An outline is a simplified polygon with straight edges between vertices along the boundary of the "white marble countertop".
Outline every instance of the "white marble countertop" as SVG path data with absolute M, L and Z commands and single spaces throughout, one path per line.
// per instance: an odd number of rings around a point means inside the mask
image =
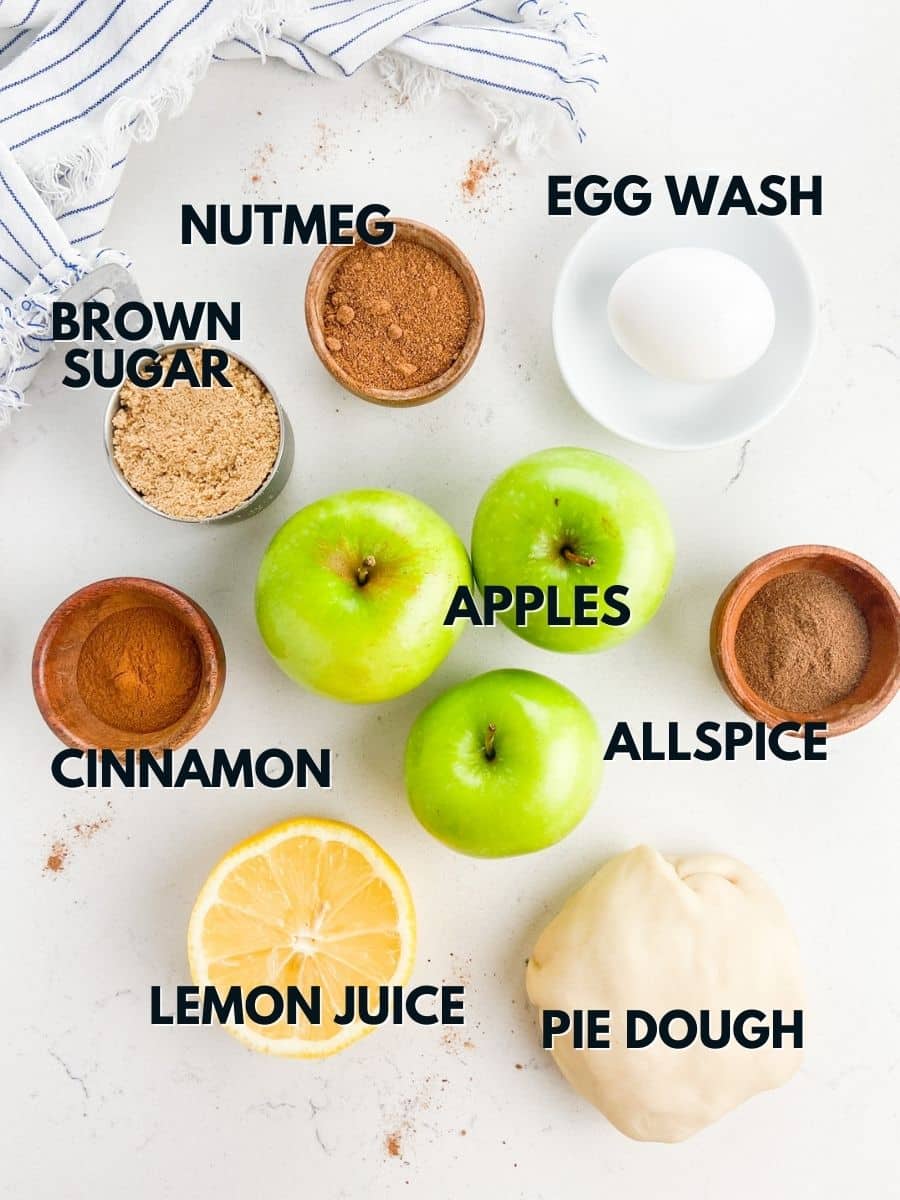
M 895 943 L 899 705 L 831 748 L 828 763 L 612 763 L 594 810 L 568 841 L 532 859 L 486 862 L 454 857 L 410 819 L 402 792 L 401 751 L 413 714 L 448 684 L 494 666 L 523 665 L 558 677 L 588 701 L 605 730 L 617 720 L 695 723 L 739 717 L 715 681 L 705 648 L 709 617 L 720 588 L 752 557 L 780 545 L 813 540 L 851 548 L 900 580 L 896 446 L 900 443 L 895 55 L 900 19 L 888 0 L 860 5 L 651 3 L 604 7 L 610 61 L 585 146 L 560 142 L 551 158 L 525 164 L 503 156 L 474 201 L 460 193 L 468 161 L 491 143 L 480 115 L 454 95 L 423 114 L 400 108 L 370 72 L 341 85 L 302 78 L 284 68 L 237 64 L 214 68 L 187 113 L 132 153 L 107 240 L 130 249 L 146 297 L 240 298 L 245 314 L 244 352 L 268 374 L 291 415 L 299 444 L 293 476 L 277 503 L 246 524 L 212 530 L 172 526 L 128 501 L 103 464 L 100 396 L 61 389 L 59 357 L 45 365 L 26 410 L 0 439 L 4 619 L 0 628 L 0 707 L 6 799 L 0 886 L 4 911 L 4 1194 L 18 1198 L 280 1196 L 481 1196 L 562 1197 L 594 1192 L 618 1199 L 895 1196 L 900 972 Z M 430 502 L 467 538 L 477 498 L 498 471 L 529 451 L 568 442 L 613 453 L 649 475 L 670 508 L 680 550 L 673 586 L 661 613 L 641 636 L 604 658 L 551 657 L 500 629 L 470 632 L 422 690 L 382 707 L 350 709 L 300 692 L 269 661 L 253 624 L 252 587 L 259 556 L 280 521 L 310 499 L 351 486 L 397 486 Z M 826 213 L 788 222 L 818 284 L 820 341 L 806 380 L 787 410 L 746 443 L 683 456 L 638 449 L 603 432 L 565 392 L 551 352 L 549 314 L 555 274 L 588 220 L 545 217 L 547 170 L 577 173 L 822 173 Z M 811 987 L 807 1061 L 799 1076 L 677 1148 L 629 1143 L 572 1093 L 539 1047 L 523 991 L 524 959 L 548 915 L 607 855 L 644 840 L 667 852 L 719 850 L 746 860 L 779 892 L 798 931 Z M 254 1057 L 218 1029 L 150 1027 L 149 985 L 186 982 L 185 930 L 192 900 L 210 865 L 236 840 L 301 810 L 348 819 L 369 831 L 404 867 L 416 899 L 421 933 L 416 980 L 467 983 L 470 1024 L 461 1034 L 387 1028 L 328 1062 L 307 1064 Z M 69 592 L 96 578 L 132 572 L 179 585 L 212 613 L 228 648 L 229 684 L 200 746 L 332 746 L 336 775 L 332 791 L 63 791 L 49 777 L 56 742 L 36 713 L 29 687 L 30 650 L 45 616 Z M 348 201 L 378 200 L 448 231 L 476 263 L 486 290 L 489 332 L 475 370 L 443 402 L 406 412 L 383 410 L 342 394 L 316 361 L 302 325 L 302 290 L 315 248 L 179 246 L 182 201 Z M 43 870 L 55 840 L 70 848 L 61 873 Z

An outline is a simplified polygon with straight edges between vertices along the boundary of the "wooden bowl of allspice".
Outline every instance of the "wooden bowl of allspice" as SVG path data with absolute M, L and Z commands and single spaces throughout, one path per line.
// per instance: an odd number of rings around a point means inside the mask
M 478 278 L 467 258 L 449 238 L 428 226 L 410 219 L 393 219 L 394 237 L 384 245 L 369 245 L 358 239 L 351 245 L 326 247 L 315 261 L 306 287 L 305 314 L 310 338 L 318 357 L 341 386 L 364 400 L 391 407 L 409 407 L 431 402 L 457 384 L 470 369 L 482 342 L 484 326 L 484 300 Z
M 861 727 L 880 713 L 900 690 L 900 598 L 890 582 L 871 564 L 855 554 L 825 545 L 797 545 L 776 550 L 751 562 L 723 591 L 713 615 L 710 631 L 710 651 L 717 674 L 732 699 L 752 717 L 770 727 L 782 723 L 824 723 L 826 736 L 840 735 Z
M 225 653 L 216 627 L 202 608 L 188 596 L 167 584 L 137 576 L 99 580 L 80 589 L 61 603 L 47 619 L 37 639 L 32 662 L 32 683 L 37 706 L 50 729 L 69 747 L 115 751 L 148 749 L 155 754 L 166 749 L 175 749 L 191 740 L 205 725 L 218 705 L 225 679 Z

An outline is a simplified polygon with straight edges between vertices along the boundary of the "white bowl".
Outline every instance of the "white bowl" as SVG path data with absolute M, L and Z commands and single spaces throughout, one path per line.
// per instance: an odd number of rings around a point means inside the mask
M 811 278 L 792 240 L 772 218 L 746 216 L 645 218 L 606 214 L 600 218 L 572 249 L 559 276 L 553 309 L 553 338 L 557 359 L 566 384 L 580 405 L 611 432 L 638 444 L 666 450 L 697 450 L 747 436 L 775 416 L 799 385 L 809 361 L 815 339 L 816 305 Z M 735 378 L 710 384 L 686 384 L 657 379 L 631 360 L 613 338 L 607 319 L 607 302 L 611 286 L 626 268 L 645 255 L 675 246 L 709 247 L 737 256 L 755 270 L 769 287 L 776 310 L 775 331 L 767 351 L 751 368 Z

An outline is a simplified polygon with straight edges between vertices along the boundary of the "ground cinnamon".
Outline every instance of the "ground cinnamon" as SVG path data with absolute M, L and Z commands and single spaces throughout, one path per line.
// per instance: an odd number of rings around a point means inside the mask
M 196 697 L 201 681 L 201 661 L 199 649 L 189 629 L 174 614 L 148 605 L 115 612 L 98 624 L 84 642 L 77 665 L 76 679 L 79 692 L 86 705 L 96 717 L 117 729 L 133 733 L 150 733 L 166 728 L 183 716 Z
M 866 618 L 850 592 L 836 579 L 816 570 L 799 570 L 778 576 L 764 585 L 745 608 L 736 631 L 735 650 L 738 664 L 750 687 L 765 701 L 787 711 L 804 714 L 817 714 L 848 696 L 860 682 L 869 661 L 870 639 Z
M 351 377 L 365 387 L 387 390 L 406 390 L 430 382 L 450 368 L 464 346 L 470 323 L 469 302 L 463 281 L 451 264 L 440 254 L 418 242 L 399 237 L 385 247 L 372 247 L 361 243 L 346 252 L 335 272 L 322 316 L 326 346 Z

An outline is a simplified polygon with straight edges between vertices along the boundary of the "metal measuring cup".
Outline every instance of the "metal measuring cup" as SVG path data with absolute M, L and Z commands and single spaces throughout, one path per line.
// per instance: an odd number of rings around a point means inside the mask
M 104 443 L 107 462 L 114 476 L 129 496 L 147 510 L 168 520 L 188 524 L 215 524 L 238 521 L 254 515 L 271 503 L 283 490 L 293 465 L 294 441 L 291 425 L 273 389 L 256 367 L 230 348 L 204 341 L 160 343 L 154 347 L 159 354 L 189 347 L 215 348 L 246 367 L 257 376 L 272 398 L 278 416 L 280 431 L 278 451 L 267 477 L 254 493 L 238 505 L 221 514 L 199 518 L 174 517 L 152 506 L 130 484 L 117 463 L 113 448 L 113 421 L 120 408 L 121 385 L 114 390 L 107 407 L 104 424 Z M 116 307 L 131 302 L 142 302 L 142 296 L 132 276 L 117 264 L 107 264 L 89 273 L 65 292 L 65 299 L 79 303 L 95 298 L 103 291 L 112 291 Z M 111 348 L 123 348 L 123 343 L 112 342 Z

